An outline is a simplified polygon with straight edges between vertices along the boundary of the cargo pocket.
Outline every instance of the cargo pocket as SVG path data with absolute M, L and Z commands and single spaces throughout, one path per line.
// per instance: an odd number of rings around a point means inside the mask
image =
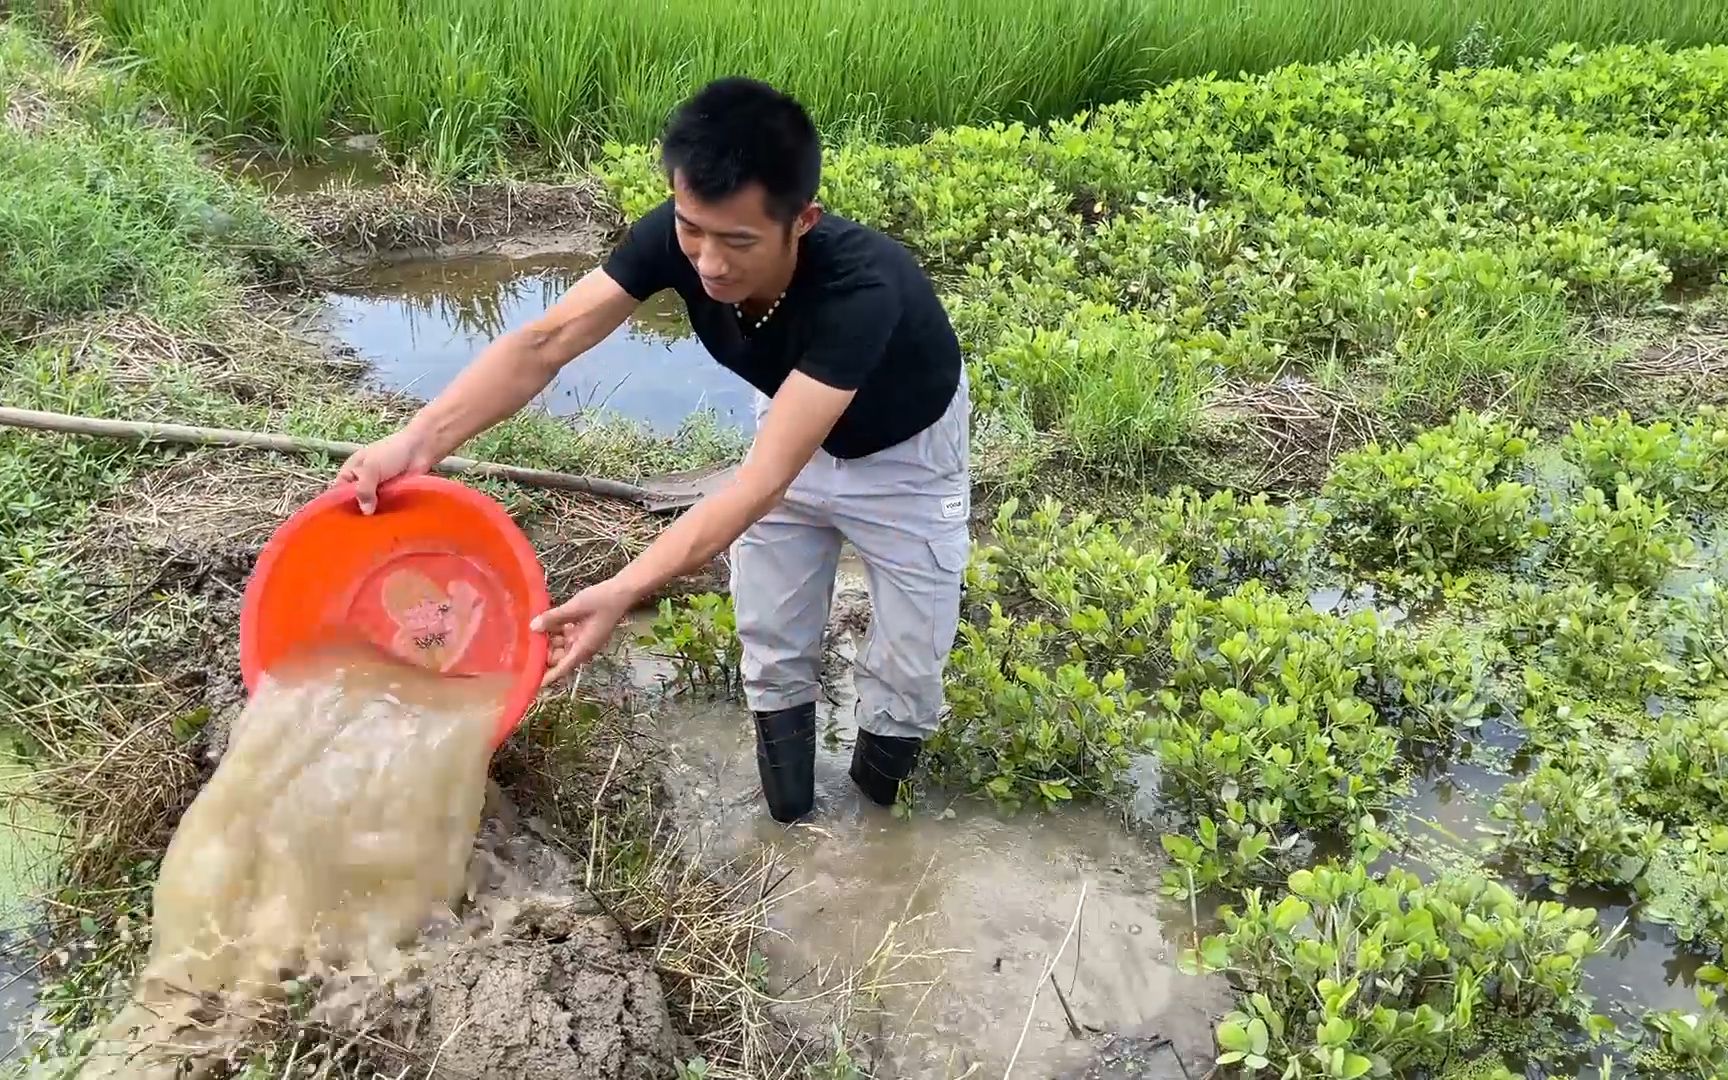
M 930 613 L 935 654 L 940 666 L 944 666 L 957 634 L 960 613 L 964 575 L 970 556 L 971 538 L 965 529 L 958 529 L 949 534 L 928 541 L 939 573 L 939 585 L 935 592 Z

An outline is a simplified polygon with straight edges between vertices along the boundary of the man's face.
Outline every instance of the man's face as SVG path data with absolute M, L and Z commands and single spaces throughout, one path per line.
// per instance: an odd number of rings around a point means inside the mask
M 673 184 L 678 244 L 698 273 L 707 294 L 717 301 L 737 304 L 754 295 L 765 295 L 784 286 L 794 262 L 797 240 L 815 221 L 819 211 L 811 204 L 789 227 L 769 214 L 765 190 L 753 183 L 724 199 L 706 202 L 691 193 L 675 170 Z

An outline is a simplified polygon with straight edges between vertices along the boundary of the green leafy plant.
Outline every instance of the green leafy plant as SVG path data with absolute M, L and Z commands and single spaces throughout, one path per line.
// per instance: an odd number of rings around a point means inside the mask
M 1119 791 L 1134 757 L 1152 747 L 1155 729 L 1144 709 L 1144 696 L 1130 689 L 1120 669 L 1095 678 L 1084 665 L 1068 663 L 1049 669 L 1025 661 L 1042 655 L 1053 630 L 1039 620 L 1015 621 L 995 606 L 986 626 L 962 625 L 959 642 L 950 657 L 947 694 L 948 716 L 926 745 L 935 775 L 981 790 L 1004 806 L 1017 807 L 1029 801 L 1048 806 L 1078 798 L 1106 797 Z
M 1529 582 L 1516 583 L 1501 616 L 1500 636 L 1516 657 L 1538 661 L 1554 677 L 1604 696 L 1637 700 L 1673 685 L 1683 674 L 1669 656 L 1658 630 L 1665 609 L 1658 603 L 1627 592 L 1610 592 L 1589 584 L 1575 584 L 1556 589 Z
M 1224 912 L 1225 928 L 1183 956 L 1188 970 L 1226 973 L 1241 990 L 1243 1004 L 1215 1029 L 1220 1066 L 1235 1066 L 1248 1075 L 1350 1077 L 1397 1075 L 1418 1064 L 1433 1065 L 1478 1046 L 1490 1015 L 1526 1017 L 1547 1011 L 1567 1016 L 1599 1032 L 1608 1023 L 1590 1015 L 1590 999 L 1582 992 L 1583 965 L 1604 946 L 1592 910 L 1518 899 L 1499 884 L 1473 875 L 1426 885 L 1402 870 L 1376 878 L 1359 862 L 1348 866 L 1324 865 L 1289 875 L 1289 893 L 1276 901 L 1255 888 L 1246 893 L 1242 910 Z
M 1728 1074 L 1728 1011 L 1723 1010 L 1720 991 L 1709 986 L 1701 986 L 1694 990 L 1700 1011 L 1686 1012 L 1678 1009 L 1653 1012 L 1644 1021 L 1656 1037 L 1656 1044 L 1640 1055 L 1640 1062 L 1648 1067 L 1667 1068 L 1686 1075 L 1716 1077 Z M 1725 980 L 1721 970 L 1711 967 L 1700 972 L 1700 979 L 1719 987 Z
M 1583 471 L 1587 483 L 1604 491 L 1613 491 L 1630 484 L 1641 494 L 1664 499 L 1685 510 L 1717 503 L 1728 481 L 1728 433 L 1717 410 L 1707 407 L 1682 426 L 1666 420 L 1646 425 L 1635 424 L 1626 413 L 1576 421 L 1561 448 L 1566 457 Z
M 1668 925 L 1682 942 L 1704 944 L 1719 957 L 1728 946 L 1728 825 L 1710 824 L 1682 828 L 1677 837 L 1662 849 L 1640 889 L 1646 896 L 1642 909 L 1643 917 Z
M 1209 592 L 1227 591 L 1255 579 L 1275 588 L 1291 585 L 1307 572 L 1316 554 L 1326 518 L 1299 504 L 1274 504 L 1262 493 L 1243 499 L 1227 488 L 1207 496 L 1183 487 L 1146 503 L 1135 515 L 1136 530 L 1167 551 L 1173 561 L 1186 565 L 1193 586 Z
M 1048 632 L 1041 645 L 1052 659 L 1083 664 L 1096 675 L 1121 667 L 1139 687 L 1156 684 L 1168 663 L 1168 652 L 1160 644 L 1170 609 L 1189 593 L 1186 573 L 1155 545 L 1138 543 L 1115 525 L 1100 522 L 1093 514 L 1067 514 L 1059 501 L 1047 500 L 1030 513 L 1022 513 L 1017 499 L 1000 506 L 993 523 L 995 543 L 978 551 L 968 575 L 968 592 L 979 605 L 1001 602 L 1019 618 L 1035 618 Z
M 1621 484 L 1611 506 L 1600 488 L 1586 487 L 1580 500 L 1568 510 L 1563 545 L 1567 561 L 1604 586 L 1625 585 L 1642 591 L 1655 587 L 1692 548 L 1684 529 L 1671 520 L 1668 503 L 1658 494 L 1646 499 L 1629 484 Z
M 1717 698 L 1668 709 L 1655 722 L 1646 739 L 1644 756 L 1639 772 L 1640 785 L 1635 797 L 1640 810 L 1676 824 L 1708 820 L 1728 806 L 1728 700 Z
M 670 660 L 674 665 L 677 680 L 692 690 L 705 687 L 734 697 L 741 689 L 741 644 L 737 636 L 734 610 L 730 596 L 708 593 L 676 601 L 669 598 L 661 601 L 655 618 L 646 632 L 638 636 L 637 643 Z
M 1164 873 L 1162 893 L 1180 900 L 1190 900 L 1213 888 L 1238 890 L 1251 884 L 1275 881 L 1281 855 L 1294 847 L 1299 836 L 1290 832 L 1281 840 L 1275 837 L 1282 818 L 1282 806 L 1272 801 L 1258 800 L 1251 810 L 1237 799 L 1226 800 L 1221 825 L 1205 815 L 1198 819 L 1194 838 L 1167 832 L 1161 838 L 1162 846 L 1176 866 Z
M 1637 766 L 1589 744 L 1571 744 L 1554 760 L 1502 789 L 1491 809 L 1492 818 L 1502 823 L 1502 848 L 1530 871 L 1546 876 L 1558 892 L 1573 883 L 1632 884 L 1642 877 L 1662 844 L 1663 823 L 1639 819 L 1627 807 L 1626 789 L 1634 780 Z
M 1529 450 L 1528 435 L 1514 430 L 1510 425 L 1462 412 L 1451 424 L 1421 433 L 1412 441 L 1390 450 L 1375 444 L 1337 458 L 1324 492 L 1332 507 L 1337 543 L 1351 555 L 1373 566 L 1406 566 L 1422 576 L 1436 577 L 1443 573 L 1500 562 L 1523 551 L 1544 527 L 1533 515 L 1534 487 L 1512 477 Z

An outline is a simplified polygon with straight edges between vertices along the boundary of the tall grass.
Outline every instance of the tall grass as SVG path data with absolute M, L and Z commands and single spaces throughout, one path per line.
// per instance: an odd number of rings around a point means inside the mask
M 199 164 L 189 138 L 144 124 L 142 101 L 107 82 L 58 86 L 54 54 L 11 27 L 0 25 L 0 116 L 14 100 L 27 110 L 33 100 L 44 115 L 41 131 L 0 122 L 0 337 L 47 319 L 71 316 L 100 307 L 133 303 L 170 322 L 191 317 L 227 295 L 226 286 L 249 271 L 265 269 L 293 258 L 290 241 L 252 196 Z
M 655 0 L 639 3 L 580 0 L 292 0 L 97 0 L 111 38 L 142 56 L 156 81 L 182 110 L 221 132 L 257 132 L 303 152 L 337 125 L 369 128 L 418 153 L 433 138 L 441 161 L 460 166 L 483 160 L 505 141 L 530 143 L 567 157 L 584 143 L 649 140 L 677 101 L 708 78 L 740 72 L 771 80 L 801 97 L 824 126 L 895 136 L 961 123 L 1064 116 L 1174 77 L 1262 70 L 1288 62 L 1326 59 L 1378 40 L 1403 40 L 1475 61 L 1536 55 L 1560 40 L 1591 44 L 1661 39 L 1679 45 L 1728 40 L 1728 4 L 1707 0 L 1134 0 Z

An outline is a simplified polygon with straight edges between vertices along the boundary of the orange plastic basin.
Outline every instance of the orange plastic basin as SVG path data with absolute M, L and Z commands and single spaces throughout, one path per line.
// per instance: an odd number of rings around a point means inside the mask
M 301 648 L 357 635 L 401 659 L 452 676 L 513 672 L 516 677 L 497 721 L 493 746 L 506 740 L 534 700 L 546 668 L 547 638 L 528 629 L 530 619 L 550 606 L 544 573 L 528 540 L 500 504 L 470 487 L 434 476 L 401 477 L 381 485 L 374 514 L 361 514 L 351 483 L 333 487 L 305 505 L 281 525 L 262 550 L 244 593 L 240 633 L 240 660 L 246 692 L 253 693 L 263 673 Z

